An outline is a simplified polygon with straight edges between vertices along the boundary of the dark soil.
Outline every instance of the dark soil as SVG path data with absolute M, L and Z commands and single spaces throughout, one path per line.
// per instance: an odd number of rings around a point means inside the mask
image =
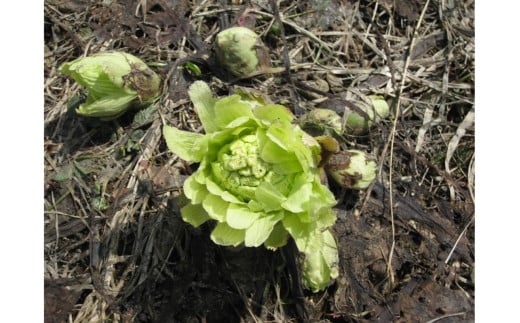
M 148 0 L 75 1 L 46 0 L 44 16 L 45 72 L 45 322 L 469 322 L 474 320 L 474 1 L 379 1 L 323 0 L 301 1 Z M 179 212 L 182 183 L 198 165 L 184 162 L 168 152 L 161 131 L 164 123 L 195 131 L 201 126 L 187 95 L 187 87 L 198 78 L 209 83 L 216 96 L 229 95 L 238 86 L 268 94 L 273 101 L 288 106 L 297 116 L 321 105 L 343 112 L 346 104 L 353 105 L 373 94 L 384 96 L 394 113 L 363 136 L 342 135 L 337 137 L 342 149 L 353 148 L 370 152 L 382 167 L 378 180 L 367 191 L 351 191 L 329 184 L 337 199 L 335 232 L 339 246 L 341 275 L 327 290 L 315 294 L 301 288 L 297 253 L 291 243 L 275 252 L 260 248 L 223 248 L 209 240 L 210 224 L 195 229 L 182 221 Z M 105 122 L 76 115 L 74 109 L 85 96 L 84 90 L 57 70 L 60 65 L 81 56 L 108 50 L 121 50 L 142 58 L 165 80 L 162 99 L 144 110 L 130 112 L 113 121 Z M 226 75 L 214 61 L 212 41 L 217 32 L 233 24 L 246 25 L 260 34 L 269 51 L 273 68 L 249 78 L 235 79 Z M 188 61 L 198 65 L 203 73 L 199 76 L 185 66 Z

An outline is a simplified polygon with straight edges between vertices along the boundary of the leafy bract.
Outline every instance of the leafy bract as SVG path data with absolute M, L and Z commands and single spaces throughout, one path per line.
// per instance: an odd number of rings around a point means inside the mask
M 284 227 L 282 223 L 283 222 L 278 222 L 274 227 L 266 241 L 264 243 L 265 247 L 269 249 L 274 250 L 285 245 L 286 245 L 289 235 L 287 231 Z
M 230 124 L 237 119 L 244 123 L 248 118 L 252 118 L 253 114 L 250 106 L 242 101 L 239 95 L 233 95 L 217 101 L 214 106 L 216 122 L 220 129 L 226 128 Z
M 281 205 L 287 198 L 280 192 L 278 190 L 271 182 L 262 182 L 257 188 L 255 192 L 256 202 L 261 204 L 261 207 L 267 212 L 280 209 Z
M 226 221 L 230 227 L 237 229 L 247 229 L 260 217 L 261 213 L 257 212 L 250 211 L 247 207 L 235 204 L 231 204 L 228 210 Z
M 185 221 L 191 224 L 195 227 L 199 226 L 203 223 L 210 219 L 209 215 L 207 213 L 202 206 L 203 205 L 197 204 L 188 204 L 181 209 L 181 213 L 184 221 Z
M 276 122 L 289 123 L 294 119 L 294 115 L 285 107 L 281 105 L 275 105 L 269 104 L 271 105 L 265 105 L 256 107 L 253 112 L 256 118 L 267 124 L 271 124 Z
M 336 217 L 332 208 L 336 202 L 332 193 L 319 181 L 321 148 L 317 141 L 292 122 L 294 117 L 288 109 L 280 105 L 264 104 L 254 96 L 249 96 L 242 93 L 219 99 L 213 98 L 209 88 L 205 83 L 198 81 L 190 87 L 189 92 L 206 134 L 189 133 L 166 125 L 163 131 L 169 149 L 183 159 L 200 163 L 196 171 L 185 181 L 184 192 L 190 203 L 180 210 L 185 221 L 197 226 L 209 220 L 215 224 L 210 238 L 217 244 L 228 246 L 244 245 L 248 247 L 264 246 L 272 250 L 284 246 L 289 236 L 293 238 L 299 250 L 304 256 L 304 284 L 314 291 L 322 290 L 337 274 L 337 248 L 333 237 L 328 229 L 334 224 Z
M 191 99 L 195 107 L 195 109 L 204 128 L 207 133 L 209 133 L 219 130 L 218 126 L 216 123 L 216 115 L 214 107 L 216 101 L 213 97 L 210 89 L 206 82 L 199 81 L 195 81 L 190 87 L 188 92 Z
M 208 138 L 206 136 L 196 133 L 180 130 L 174 127 L 166 126 L 163 129 L 163 135 L 169 149 L 183 159 L 189 161 L 200 162 L 207 150 L 206 146 Z
M 303 282 L 305 287 L 312 290 L 314 292 L 324 289 L 328 286 L 331 278 L 334 279 L 338 277 L 339 260 L 336 242 L 332 234 L 328 229 L 324 231 L 316 231 L 309 235 L 303 252 L 305 255 L 303 266 Z
M 211 234 L 211 238 L 213 242 L 220 245 L 227 246 L 237 246 L 243 243 L 245 235 L 245 230 L 241 230 L 232 228 L 225 223 L 222 222 L 217 224 Z
M 279 221 L 282 216 L 279 212 L 278 214 L 272 214 L 261 217 L 255 221 L 253 223 L 246 231 L 245 238 L 245 244 L 251 246 L 255 247 L 259 246 L 267 240 L 272 232 L 276 223 Z M 283 233 L 282 236 L 283 239 Z
M 132 101 L 138 96 L 135 94 L 129 94 L 123 93 L 118 95 L 113 95 L 102 97 L 95 99 L 92 97 L 82 104 L 81 103 L 80 107 L 75 111 L 80 115 L 92 117 L 116 117 L 120 115 L 126 111 L 132 103 Z

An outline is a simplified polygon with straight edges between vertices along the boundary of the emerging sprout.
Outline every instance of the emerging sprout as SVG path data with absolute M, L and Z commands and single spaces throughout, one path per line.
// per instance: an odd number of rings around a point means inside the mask
M 196 227 L 209 220 L 216 224 L 210 237 L 217 245 L 236 246 L 243 244 L 247 247 L 257 247 L 263 245 L 271 250 L 285 245 L 289 236 L 293 238 L 299 251 L 305 256 L 303 282 L 306 287 L 315 291 L 325 288 L 338 274 L 337 247 L 334 239 L 328 230 L 335 222 L 336 216 L 332 208 L 336 203 L 334 196 L 320 181 L 320 144 L 297 125 L 292 124 L 294 117 L 288 109 L 281 105 L 265 104 L 253 97 L 251 103 L 243 93 L 219 99 L 213 98 L 208 85 L 198 80 L 188 90 L 206 134 L 192 133 L 168 126 L 164 127 L 163 132 L 168 148 L 184 160 L 201 163 L 198 168 L 184 183 L 184 193 L 191 202 L 180 210 L 184 220 Z
M 367 104 L 360 103 L 359 107 L 368 115 L 368 120 L 363 116 L 357 112 L 353 111 L 348 111 L 345 116 L 346 120 L 346 131 L 351 134 L 355 135 L 359 135 L 366 134 L 371 125 L 375 122 L 379 122 L 379 120 L 389 117 L 389 107 L 383 97 L 377 96 L 370 97 L 372 103 L 372 107 Z
M 317 292 L 329 285 L 329 281 L 328 277 L 337 277 L 339 274 L 338 270 L 339 266 L 339 259 L 335 239 L 332 233 L 328 229 L 315 237 L 313 245 L 307 245 L 308 249 L 304 253 L 306 256 L 303 262 L 302 267 L 303 279 L 306 284 L 313 292 Z M 327 266 L 330 262 L 334 266 Z
M 216 37 L 216 45 L 215 49 L 217 59 L 224 68 L 233 75 L 239 77 L 246 76 L 258 70 L 265 60 L 264 46 L 259 37 L 253 30 L 245 27 L 232 27 L 218 33 Z
M 315 108 L 307 113 L 303 115 L 300 119 L 300 123 L 302 127 L 307 130 L 316 129 L 323 132 L 328 135 L 335 133 L 339 135 L 343 134 L 343 123 L 341 117 L 334 111 L 329 109 L 321 108 Z
M 356 150 L 349 150 L 345 151 L 341 151 L 331 157 L 325 167 L 328 173 L 340 186 L 351 189 L 365 189 L 375 180 L 377 173 L 377 166 L 376 161 L 363 152 Z
M 100 117 L 106 120 L 117 118 L 133 105 L 143 106 L 154 101 L 160 94 L 160 77 L 148 67 L 145 63 L 135 56 L 121 52 L 107 52 L 80 58 L 64 64 L 59 68 L 61 72 L 70 76 L 77 82 L 88 90 L 88 94 L 86 102 L 80 105 L 76 112 L 81 115 L 92 117 Z

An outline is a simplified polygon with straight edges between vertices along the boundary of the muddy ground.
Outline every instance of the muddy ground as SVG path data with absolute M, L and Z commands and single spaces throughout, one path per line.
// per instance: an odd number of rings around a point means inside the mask
M 84 1 L 46 0 L 44 14 L 45 74 L 45 215 L 45 322 L 470 322 L 474 319 L 474 1 L 392 1 L 314 0 L 310 1 L 124 0 Z M 268 94 L 274 102 L 284 104 L 298 116 L 316 107 L 329 107 L 342 113 L 344 100 L 353 104 L 375 94 L 383 96 L 391 106 L 392 116 L 360 137 L 347 134 L 338 137 L 342 148 L 357 148 L 371 153 L 381 166 L 378 180 L 367 191 L 351 191 L 330 184 L 339 204 L 335 207 L 338 219 L 334 227 L 340 254 L 340 276 L 327 290 L 314 294 L 300 287 L 298 257 L 292 244 L 273 252 L 260 248 L 229 249 L 213 244 L 209 238 L 210 224 L 195 229 L 181 220 L 178 208 L 183 180 L 198 166 L 181 161 L 169 152 L 160 133 L 164 122 L 185 129 L 196 129 L 201 126 L 186 93 L 188 85 L 199 78 L 209 83 L 216 96 L 230 95 L 238 85 Z M 161 98 L 149 107 L 108 122 L 78 116 L 73 110 L 85 96 L 85 90 L 57 70 L 60 65 L 81 56 L 109 50 L 125 51 L 143 59 L 165 80 Z M 217 32 L 235 24 L 248 26 L 261 35 L 275 69 L 243 79 L 229 77 L 214 60 L 213 41 Z M 201 73 L 188 68 L 187 61 L 199 66 Z

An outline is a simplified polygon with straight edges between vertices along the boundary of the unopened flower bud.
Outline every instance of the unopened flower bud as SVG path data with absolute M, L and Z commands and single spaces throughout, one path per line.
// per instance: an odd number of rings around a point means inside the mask
M 300 124 L 303 129 L 308 130 L 316 129 L 328 135 L 335 133 L 339 135 L 343 134 L 343 126 L 341 117 L 334 111 L 330 109 L 320 108 L 315 108 L 307 113 L 303 115 L 300 119 Z
M 85 103 L 81 104 L 76 111 L 80 115 L 92 117 L 98 117 L 108 120 L 116 118 L 132 106 L 143 106 L 154 101 L 160 95 L 160 77 L 148 67 L 145 63 L 135 56 L 121 52 L 107 52 L 80 58 L 64 64 L 59 68 L 61 72 L 70 76 L 81 85 L 87 89 L 88 95 Z
M 362 151 L 354 150 L 349 150 L 345 151 L 341 151 L 330 157 L 325 168 L 328 173 L 340 186 L 351 189 L 365 189 L 375 180 L 377 173 L 377 164 L 375 160 Z
M 372 107 L 367 104 L 359 104 L 358 106 L 368 117 L 363 116 L 355 111 L 348 111 L 346 115 L 346 130 L 349 134 L 358 135 L 366 134 L 368 130 L 373 123 L 385 118 L 389 117 L 389 107 L 386 101 L 381 96 L 376 96 L 370 97 L 372 103 Z
M 244 27 L 231 27 L 220 32 L 216 37 L 216 55 L 219 62 L 228 72 L 235 76 L 240 77 L 246 76 L 258 70 L 265 55 L 260 52 L 264 47 L 258 35 L 251 29 Z

